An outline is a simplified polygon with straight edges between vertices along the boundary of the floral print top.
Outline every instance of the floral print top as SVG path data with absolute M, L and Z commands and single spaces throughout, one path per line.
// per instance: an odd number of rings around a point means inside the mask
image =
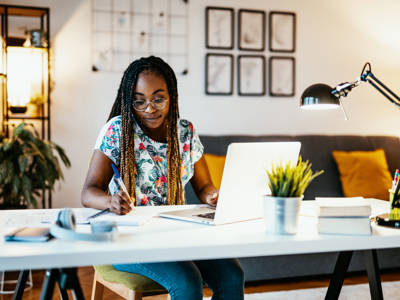
M 167 189 L 168 161 L 167 152 L 168 144 L 155 141 L 147 136 L 134 119 L 134 144 L 135 158 L 137 166 L 137 172 L 135 175 L 137 205 L 167 205 Z M 182 185 L 184 187 L 194 174 L 194 165 L 201 157 L 203 153 L 203 146 L 191 123 L 186 120 L 180 119 L 178 122 L 178 134 L 179 138 L 182 168 L 181 167 Z M 116 116 L 108 121 L 103 127 L 96 141 L 95 149 L 98 149 L 111 159 L 118 168 L 120 165 L 120 148 L 121 126 L 121 116 Z M 113 176 L 109 184 L 109 190 L 112 195 L 120 189 Z

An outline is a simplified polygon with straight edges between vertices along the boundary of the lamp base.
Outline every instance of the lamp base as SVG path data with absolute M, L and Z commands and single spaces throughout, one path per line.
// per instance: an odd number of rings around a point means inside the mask
M 24 113 L 27 111 L 27 106 L 10 106 L 10 111 L 13 113 L 19 114 Z

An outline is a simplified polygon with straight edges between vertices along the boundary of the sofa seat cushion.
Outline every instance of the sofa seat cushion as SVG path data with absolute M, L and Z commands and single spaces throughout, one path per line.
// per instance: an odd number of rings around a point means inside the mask
M 339 151 L 335 150 L 331 152 L 338 167 L 343 191 L 346 197 L 361 196 L 367 198 L 376 198 L 386 200 L 388 200 L 389 195 L 388 190 L 391 186 L 392 179 L 389 170 L 384 150 L 382 149 L 378 149 L 374 151 Z

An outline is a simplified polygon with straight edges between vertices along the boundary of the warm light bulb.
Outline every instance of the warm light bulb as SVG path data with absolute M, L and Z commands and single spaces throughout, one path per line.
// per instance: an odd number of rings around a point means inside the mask
M 45 78 L 44 70 L 47 70 L 47 54 L 43 49 L 35 48 L 13 47 L 8 47 L 8 53 L 7 57 L 8 63 L 7 67 L 8 71 L 7 79 L 8 101 L 13 106 L 26 106 L 33 95 L 42 94 L 42 79 Z

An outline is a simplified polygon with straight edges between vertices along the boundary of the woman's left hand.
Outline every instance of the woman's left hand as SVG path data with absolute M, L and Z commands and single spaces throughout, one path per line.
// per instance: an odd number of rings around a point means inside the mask
M 204 197 L 205 203 L 212 206 L 216 206 L 217 204 L 219 193 L 219 191 L 213 186 L 211 186 L 207 188 L 205 192 L 204 190 Z
M 204 156 L 203 156 L 194 164 L 194 173 L 192 178 L 191 183 L 197 195 L 201 202 L 212 206 L 216 206 L 218 201 L 219 191 L 213 184 L 211 180 L 209 171 Z

